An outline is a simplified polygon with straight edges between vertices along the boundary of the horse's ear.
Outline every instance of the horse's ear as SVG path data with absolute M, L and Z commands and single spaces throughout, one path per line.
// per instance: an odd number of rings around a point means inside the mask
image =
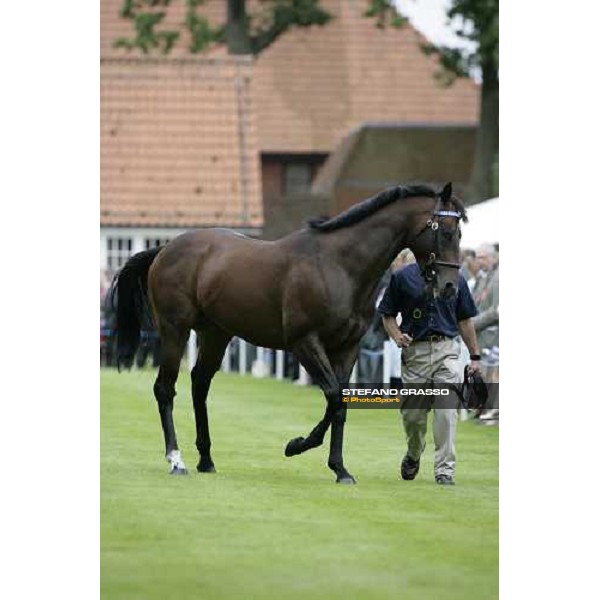
M 445 203 L 449 202 L 452 196 L 452 183 L 448 181 L 440 193 L 440 197 L 443 203 Z

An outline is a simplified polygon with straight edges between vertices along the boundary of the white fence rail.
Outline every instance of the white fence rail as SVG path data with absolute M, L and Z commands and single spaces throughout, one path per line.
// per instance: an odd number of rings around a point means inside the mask
M 234 372 L 243 375 L 250 374 L 254 377 L 260 378 L 265 377 L 273 377 L 279 380 L 284 380 L 285 364 L 285 354 L 283 350 L 274 350 L 256 346 L 256 358 L 248 366 L 249 344 L 241 338 L 235 338 L 238 350 L 237 370 L 233 368 L 232 341 L 226 348 L 221 367 L 222 371 L 227 373 Z M 196 332 L 191 331 L 187 345 L 187 360 L 188 368 L 190 372 L 195 364 L 198 352 Z M 310 383 L 310 378 L 303 366 L 299 364 L 299 376 L 297 383 L 301 385 L 306 385 Z M 272 371 L 273 360 L 275 365 L 274 375 Z
M 256 346 L 256 358 L 248 366 L 249 344 L 241 338 L 236 338 L 227 347 L 223 359 L 221 370 L 227 373 L 236 372 L 242 375 L 249 374 L 256 378 L 273 377 L 278 380 L 283 380 L 285 375 L 285 352 L 281 350 L 274 350 Z M 395 357 L 390 342 L 386 342 L 383 353 L 384 361 L 384 370 L 383 383 L 389 383 L 392 363 Z M 188 340 L 187 349 L 187 362 L 190 372 L 195 364 L 198 352 L 196 334 L 192 331 Z M 299 364 L 299 375 L 296 383 L 300 385 L 310 385 L 310 377 L 305 368 Z M 351 374 L 350 383 L 356 383 L 358 379 L 358 365 L 355 364 Z M 232 343 L 237 343 L 237 367 L 235 370 L 232 349 Z M 274 360 L 274 373 L 272 366 Z
M 255 347 L 255 358 L 249 365 L 250 345 L 246 341 L 240 338 L 234 338 L 226 348 L 221 368 L 223 372 L 236 372 L 242 375 L 248 374 L 258 378 L 271 377 L 282 381 L 285 377 L 285 352 L 281 350 L 275 350 L 259 347 Z M 399 374 L 400 353 L 393 343 L 389 340 L 384 342 L 382 354 L 383 362 L 383 374 L 381 383 L 388 384 L 395 373 Z M 191 332 L 187 347 L 187 361 L 189 369 L 193 369 L 197 356 L 197 338 L 195 332 Z M 299 374 L 296 383 L 300 385 L 306 385 L 310 383 L 310 377 L 302 365 L 299 365 Z M 461 366 L 461 371 L 468 362 L 468 352 L 462 343 Z M 356 383 L 358 379 L 358 364 L 355 364 L 351 374 L 350 383 Z M 232 344 L 237 344 L 237 361 L 234 361 L 234 355 Z

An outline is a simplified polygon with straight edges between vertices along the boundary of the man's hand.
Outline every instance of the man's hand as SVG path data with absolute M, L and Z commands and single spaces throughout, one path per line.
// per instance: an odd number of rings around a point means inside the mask
M 471 361 L 469 366 L 469 370 L 471 374 L 476 372 L 480 374 L 481 376 L 481 368 L 480 361 Z
M 408 347 L 413 340 L 413 339 L 410 335 L 400 332 L 395 336 L 394 342 L 395 340 L 395 342 L 399 348 L 404 348 Z
M 396 317 L 391 315 L 383 315 L 383 324 L 386 331 L 390 337 L 396 344 L 400 348 L 404 348 L 409 346 L 413 339 L 410 335 L 401 332 L 396 321 Z

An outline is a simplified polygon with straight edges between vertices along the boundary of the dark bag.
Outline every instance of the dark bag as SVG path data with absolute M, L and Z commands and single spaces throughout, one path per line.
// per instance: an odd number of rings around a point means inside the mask
M 462 402 L 464 407 L 470 409 L 475 410 L 484 408 L 488 400 L 488 389 L 487 385 L 480 374 L 477 372 L 471 373 L 468 366 L 466 366 L 464 372 L 464 380 L 461 392 Z

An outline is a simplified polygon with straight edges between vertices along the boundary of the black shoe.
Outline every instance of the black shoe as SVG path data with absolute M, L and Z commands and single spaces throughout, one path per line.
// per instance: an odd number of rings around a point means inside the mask
M 440 474 L 442 475 L 436 475 L 435 479 L 437 484 L 442 485 L 455 485 L 455 483 L 453 477 L 446 475 Z
M 401 476 L 403 480 L 414 480 L 419 471 L 420 464 L 420 460 L 413 460 L 409 455 L 405 455 L 402 461 L 401 466 Z

